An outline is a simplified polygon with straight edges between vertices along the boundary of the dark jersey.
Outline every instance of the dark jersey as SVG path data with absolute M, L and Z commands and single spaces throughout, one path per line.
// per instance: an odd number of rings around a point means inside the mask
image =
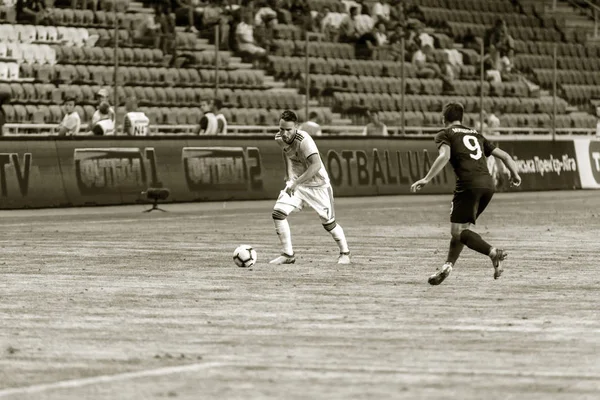
M 450 162 L 457 177 L 456 184 L 456 190 L 461 190 L 471 188 L 489 188 L 494 189 L 494 184 L 487 165 L 487 159 L 496 147 L 475 130 L 461 125 L 453 125 L 442 130 L 435 136 L 435 142 L 438 148 L 443 144 L 449 145 L 451 151 Z

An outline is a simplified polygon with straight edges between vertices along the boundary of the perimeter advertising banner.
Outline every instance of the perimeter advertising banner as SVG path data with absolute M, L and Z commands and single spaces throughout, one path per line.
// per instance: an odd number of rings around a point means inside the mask
M 2 140 L 0 154 L 0 208 L 48 207 L 147 203 L 141 193 L 150 187 L 170 188 L 169 202 L 275 199 L 285 184 L 282 152 L 272 138 L 238 137 L 174 138 L 94 138 Z M 321 138 L 316 140 L 336 196 L 364 196 L 409 193 L 411 184 L 425 175 L 437 157 L 438 151 L 432 139 L 416 139 L 343 137 Z M 523 179 L 520 191 L 581 188 L 580 171 L 587 187 L 600 187 L 600 144 L 584 140 L 577 143 L 577 162 L 574 141 L 553 142 L 533 141 L 502 141 L 499 146 L 514 156 Z M 456 178 L 449 165 L 424 189 L 422 193 L 452 193 Z M 500 190 L 508 186 L 507 173 L 501 164 L 492 159 L 488 163 Z
M 581 181 L 581 187 L 585 189 L 600 189 L 600 140 L 591 139 L 577 139 L 574 141 Z
M 573 141 L 519 141 L 503 141 L 495 144 L 500 148 L 510 154 L 515 162 L 522 180 L 521 186 L 517 188 L 510 188 L 509 183 L 509 173 L 501 161 L 492 158 L 488 159 L 488 165 L 496 182 L 497 190 L 504 191 L 524 191 L 581 189 L 581 184 Z
M 0 145 L 0 209 L 23 208 L 56 207 L 69 205 L 65 194 L 56 147 L 54 141 L 33 141 L 1 140 Z

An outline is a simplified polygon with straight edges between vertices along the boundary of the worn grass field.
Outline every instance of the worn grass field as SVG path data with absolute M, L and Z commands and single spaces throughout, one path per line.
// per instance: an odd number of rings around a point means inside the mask
M 449 279 L 437 288 L 427 285 L 427 277 L 446 259 L 450 195 L 337 199 L 337 219 L 345 229 L 353 254 L 353 266 L 336 265 L 337 247 L 310 210 L 290 218 L 298 263 L 290 266 L 271 266 L 267 262 L 279 252 L 270 216 L 272 201 L 165 205 L 168 213 L 141 214 L 142 206 L 16 211 L 1 211 L 0 306 L 0 398 L 15 399 L 587 399 L 600 399 L 600 192 L 581 191 L 497 195 L 477 225 L 482 237 L 510 252 L 502 279 L 495 281 L 489 260 L 466 249 Z M 258 249 L 259 263 L 249 271 L 232 265 L 231 251 L 240 243 L 252 244 Z

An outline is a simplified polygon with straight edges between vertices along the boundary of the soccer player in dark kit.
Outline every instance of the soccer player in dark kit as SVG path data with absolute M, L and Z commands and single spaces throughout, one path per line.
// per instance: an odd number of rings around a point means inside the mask
M 509 154 L 497 148 L 478 132 L 462 124 L 464 109 L 461 103 L 452 102 L 445 105 L 443 112 L 443 123 L 445 127 L 434 137 L 439 150 L 439 154 L 426 176 L 411 186 L 411 191 L 416 192 L 426 185 L 450 162 L 457 177 L 455 190 L 451 205 L 450 219 L 451 223 L 451 238 L 447 261 L 434 275 L 430 276 L 428 282 L 432 285 L 439 285 L 448 277 L 460 254 L 465 245 L 471 249 L 490 257 L 494 269 L 494 279 L 498 279 L 503 271 L 499 265 L 507 256 L 506 251 L 493 247 L 481 238 L 482 237 L 471 229 L 478 217 L 485 209 L 491 200 L 495 189 L 493 180 L 488 170 L 486 158 L 492 155 L 503 161 L 511 173 L 511 184 L 518 187 L 521 182 L 516 165 Z

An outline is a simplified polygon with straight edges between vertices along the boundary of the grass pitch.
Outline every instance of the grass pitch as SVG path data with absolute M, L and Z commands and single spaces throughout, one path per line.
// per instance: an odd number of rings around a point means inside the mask
M 8 211 L 0 211 L 3 233 L 0 243 L 0 399 L 18 399 L 451 399 L 600 399 L 600 266 L 600 193 L 593 191 L 497 194 L 476 229 L 490 243 L 508 250 L 504 276 L 495 282 L 490 260 L 465 248 L 451 276 L 439 287 L 428 286 L 427 277 L 445 260 L 449 238 L 449 195 L 336 199 L 336 216 L 345 230 L 353 255 L 353 266 L 337 266 L 337 247 L 310 209 L 289 218 L 298 261 L 295 265 L 273 266 L 267 262 L 280 251 L 270 215 L 274 201 L 185 204 L 165 205 L 168 213 L 141 214 L 142 206 Z M 243 242 L 256 247 L 260 261 L 251 269 L 236 268 L 231 258 L 234 248 Z

